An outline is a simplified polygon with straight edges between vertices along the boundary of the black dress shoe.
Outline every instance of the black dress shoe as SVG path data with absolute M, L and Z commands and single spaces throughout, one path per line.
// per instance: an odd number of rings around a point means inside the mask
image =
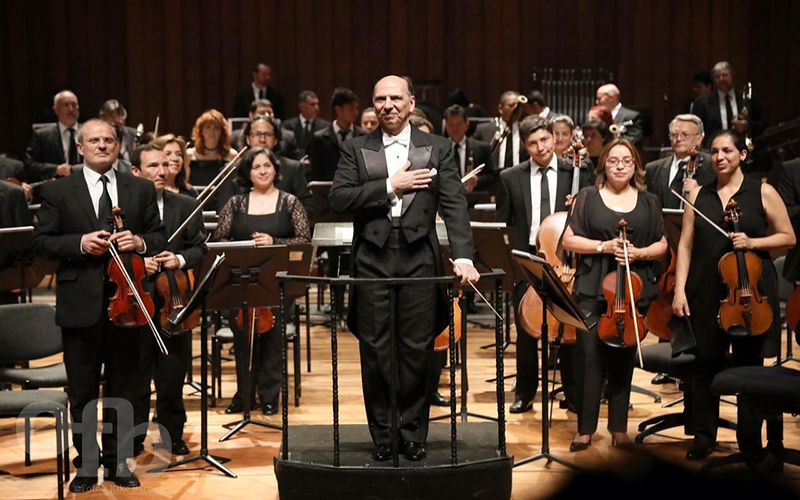
M 509 408 L 509 412 L 517 414 L 526 412 L 532 410 L 533 398 L 529 398 L 519 397 L 514 402 Z
M 695 443 L 691 449 L 686 453 L 686 460 L 699 460 L 704 458 L 711 454 L 713 450 L 713 444 Z
M 424 443 L 410 442 L 404 442 L 402 449 L 402 453 L 404 457 L 408 460 L 413 461 L 420 461 L 426 458 L 426 451 L 424 447 Z
M 82 493 L 91 491 L 97 483 L 97 475 L 93 476 L 77 475 L 72 481 L 69 486 L 69 491 L 73 493 Z
M 186 443 L 181 439 L 172 442 L 171 447 L 171 453 L 174 455 L 187 455 L 190 451 Z
M 263 414 L 268 416 L 277 414 L 279 408 L 277 403 L 274 403 L 271 402 L 267 403 L 263 403 L 262 406 L 262 410 Z
M 572 441 L 570 445 L 569 450 L 571 452 L 576 452 L 583 451 L 587 449 L 588 449 L 591 444 L 591 441 L 586 442 L 576 441 Z
M 233 402 L 226 408 L 225 413 L 227 414 L 242 413 L 243 411 L 243 403 Z
M 392 459 L 393 455 L 391 446 L 387 444 L 377 445 L 374 449 L 372 453 L 372 458 L 376 461 L 387 461 Z
M 125 462 L 120 462 L 112 469 L 108 469 L 108 480 L 114 482 L 117 486 L 125 488 L 132 488 L 139 487 L 140 483 L 138 479 L 130 470 Z
M 675 381 L 671 378 L 670 378 L 668 374 L 664 373 L 660 373 L 655 376 L 651 379 L 651 384 L 656 385 L 661 385 L 669 383 L 674 383 Z
M 566 399 L 562 399 L 559 403 L 559 407 L 560 409 L 564 409 L 568 411 L 573 413 L 577 413 L 577 409 L 576 406 Z
M 435 392 L 431 398 L 430 404 L 434 406 L 446 407 L 450 407 L 450 400 L 445 398 L 439 393 Z

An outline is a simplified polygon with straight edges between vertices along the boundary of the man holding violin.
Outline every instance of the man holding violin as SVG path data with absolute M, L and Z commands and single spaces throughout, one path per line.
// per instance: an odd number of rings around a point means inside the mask
M 79 174 L 67 176 L 42 186 L 42 204 L 38 214 L 39 222 L 30 241 L 34 253 L 46 259 L 58 261 L 56 296 L 56 323 L 61 326 L 71 415 L 73 420 L 73 442 L 78 453 L 73 461 L 77 469 L 76 476 L 70 485 L 71 492 L 89 492 L 97 482 L 97 467 L 101 462 L 95 434 L 101 370 L 104 365 L 105 380 L 103 422 L 111 424 L 111 430 L 102 434 L 102 461 L 110 481 L 121 487 L 139 487 L 139 482 L 125 463 L 131 452 L 131 441 L 117 438 L 131 432 L 132 410 L 130 406 L 139 396 L 140 380 L 147 375 L 138 357 L 130 354 L 139 352 L 151 333 L 144 328 L 121 328 L 110 321 L 108 307 L 115 288 L 108 278 L 109 248 L 114 243 L 120 253 L 155 255 L 166 247 L 166 234 L 159 215 L 153 183 L 113 170 L 120 146 L 113 128 L 102 120 L 94 119 L 86 122 L 78 134 L 77 150 L 84 158 L 84 167 Z M 109 221 L 113 206 L 119 206 L 125 214 L 125 230 L 111 234 Z
M 498 192 L 496 220 L 516 228 L 519 235 L 520 250 L 536 254 L 537 238 L 541 224 L 551 213 L 567 211 L 575 169 L 566 161 L 554 154 L 554 139 L 551 123 L 535 114 L 522 120 L 519 125 L 520 140 L 531 159 L 501 172 Z M 530 331 L 525 334 L 520 322 L 520 314 L 514 314 L 517 330 L 517 376 L 514 401 L 509 410 L 512 414 L 530 411 L 538 388 L 538 342 Z M 520 281 L 515 286 L 512 297 L 516 312 L 527 289 L 526 282 Z M 584 165 L 579 170 L 579 188 L 592 185 L 592 175 Z M 575 380 L 569 372 L 569 355 L 563 355 L 562 360 L 563 381 Z M 574 401 L 570 396 L 571 389 L 565 388 L 565 395 Z
M 170 354 L 162 356 L 150 340 L 143 345 L 142 359 L 148 366 L 156 368 L 146 370 L 147 374 L 153 373 L 157 393 L 156 412 L 163 440 L 169 444 L 174 455 L 184 455 L 190 451 L 182 438 L 186 414 L 183 402 L 182 388 L 187 369 L 187 360 L 190 356 L 191 332 L 183 331 L 178 334 L 163 340 Z M 188 279 L 182 280 L 177 279 L 179 273 L 186 277 L 185 272 L 199 266 L 206 252 L 205 233 L 201 217 L 195 217 L 185 230 L 168 245 L 166 250 L 144 259 L 147 272 L 156 283 L 156 304 L 162 324 L 173 302 L 172 293 L 187 300 L 191 291 L 189 286 L 179 290 L 172 290 L 170 280 L 177 286 L 181 283 L 188 284 Z M 134 176 L 152 181 L 155 187 L 160 218 L 164 222 L 168 234 L 173 234 L 197 207 L 197 201 L 187 196 L 164 190 L 169 162 L 162 148 L 153 144 L 147 144 L 137 148 L 131 155 L 132 172 Z M 137 425 L 148 421 L 150 402 L 150 376 L 142 380 L 141 399 L 135 407 L 135 421 Z M 138 436 L 134 443 L 134 454 L 142 450 L 144 436 Z M 166 275 L 169 271 L 176 277 L 172 280 Z

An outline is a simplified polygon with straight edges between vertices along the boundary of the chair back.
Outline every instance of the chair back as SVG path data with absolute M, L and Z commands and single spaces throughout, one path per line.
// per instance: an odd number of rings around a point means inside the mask
M 778 296 L 780 301 L 785 303 L 788 299 L 794 289 L 794 284 L 783 277 L 783 269 L 785 261 L 785 256 L 779 256 L 773 263 L 775 267 L 778 278 Z
M 55 323 L 55 307 L 49 304 L 39 303 L 0 305 L 0 363 L 15 363 L 39 359 L 54 355 L 63 350 L 62 343 L 61 330 Z

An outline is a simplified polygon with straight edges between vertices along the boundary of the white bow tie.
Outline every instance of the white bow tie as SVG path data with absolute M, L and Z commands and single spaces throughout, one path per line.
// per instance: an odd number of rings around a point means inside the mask
M 398 136 L 393 136 L 383 132 L 383 141 L 384 147 L 388 147 L 396 143 L 404 147 L 408 147 L 410 142 L 410 137 L 397 135 Z

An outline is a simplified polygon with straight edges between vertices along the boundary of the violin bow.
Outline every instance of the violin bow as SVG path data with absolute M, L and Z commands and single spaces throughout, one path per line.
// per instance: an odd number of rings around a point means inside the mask
M 631 312 L 633 320 L 635 334 L 637 345 L 637 350 L 640 363 L 640 367 L 644 368 L 641 342 L 639 335 L 639 330 L 637 318 L 637 312 L 635 298 L 633 291 L 632 277 L 631 274 L 628 247 L 628 242 L 627 237 L 623 239 L 623 245 L 624 257 L 626 268 L 626 274 L 631 304 Z
M 468 282 L 471 287 L 490 308 L 495 315 L 502 321 L 502 317 L 494 308 L 478 289 L 475 286 L 472 282 L 468 280 Z M 450 261 L 454 268 L 460 272 L 460 268 L 458 266 L 452 258 L 449 258 Z
M 690 207 L 693 211 L 699 215 L 714 228 L 722 234 L 728 239 L 730 239 L 730 234 L 724 230 L 719 226 L 711 220 L 701 211 L 684 197 L 678 193 L 674 189 L 670 189 L 671 192 L 680 199 L 682 200 L 685 205 Z
M 485 162 L 469 172 L 463 177 L 461 178 L 461 182 L 463 183 L 472 178 L 476 176 L 482 171 L 485 166 Z

